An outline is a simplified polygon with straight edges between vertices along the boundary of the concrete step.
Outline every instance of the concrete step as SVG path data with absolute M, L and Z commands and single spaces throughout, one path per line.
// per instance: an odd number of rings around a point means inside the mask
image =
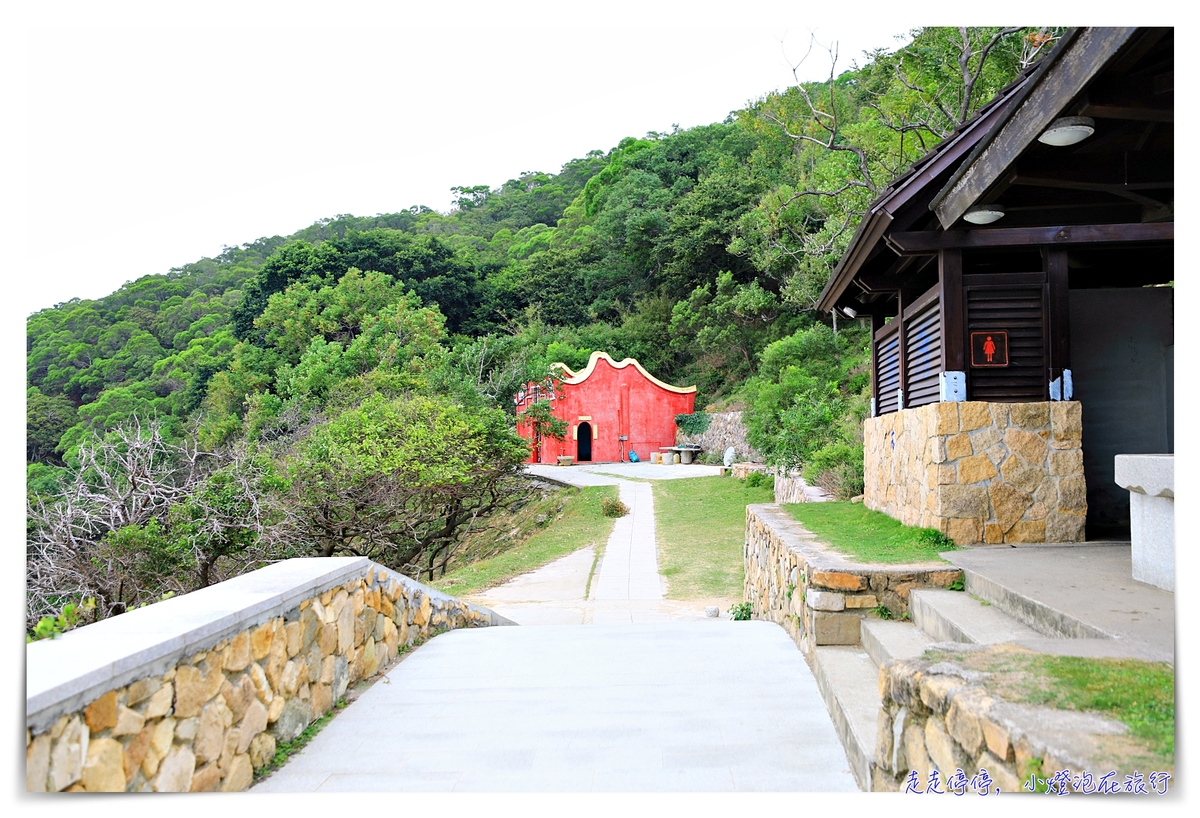
M 964 569 L 964 585 L 967 592 L 987 601 L 1012 617 L 1047 637 L 1056 638 L 1085 639 L 1112 638 L 1111 634 L 1062 611 L 1058 610 L 1015 589 L 998 577 L 985 575 L 975 570 Z
M 914 589 L 909 594 L 909 608 L 914 624 L 937 642 L 957 642 L 983 644 L 1001 643 L 1030 638 L 1040 638 L 1041 634 L 988 603 L 979 601 L 966 592 Z
M 861 644 L 876 666 L 881 666 L 887 661 L 920 657 L 933 641 L 912 623 L 894 620 L 890 621 L 865 618 L 861 622 Z
M 872 761 L 874 757 L 881 701 L 878 686 L 878 671 L 870 656 L 857 646 L 823 646 L 814 648 L 812 665 L 817 684 L 846 753 L 852 773 L 861 790 L 870 792 Z

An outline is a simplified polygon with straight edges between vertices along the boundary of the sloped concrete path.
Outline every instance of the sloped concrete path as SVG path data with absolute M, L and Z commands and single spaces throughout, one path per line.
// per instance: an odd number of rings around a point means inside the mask
M 704 608 L 721 600 L 665 600 L 664 584 L 658 570 L 654 499 L 651 484 L 611 476 L 615 474 L 660 479 L 680 479 L 719 473 L 719 469 L 702 466 L 667 466 L 643 464 L 600 464 L 578 467 L 529 466 L 528 471 L 576 486 L 617 485 L 620 499 L 630 508 L 630 513 L 617 519 L 598 562 L 593 548 L 583 549 L 493 589 L 466 598 L 522 625 L 565 624 L 624 624 L 670 621 L 695 621 L 705 619 Z M 588 578 L 595 566 L 589 593 Z
M 808 666 L 785 632 L 772 622 L 706 619 L 703 600 L 665 600 L 658 570 L 652 486 L 594 472 L 624 466 L 623 475 L 674 479 L 705 475 L 704 467 L 601 464 L 587 468 L 549 469 L 549 476 L 578 485 L 616 485 L 631 513 L 617 520 L 592 580 L 590 595 L 585 593 L 594 558 L 593 548 L 584 549 L 471 599 L 522 625 L 454 631 L 438 636 L 403 661 L 328 724 L 304 750 L 253 790 L 257 792 L 340 791 L 857 791 L 847 760 Z
M 857 791 L 844 754 L 806 664 L 784 631 L 772 623 L 711 621 L 589 626 L 501 627 L 455 631 L 436 637 L 396 667 L 327 725 L 287 766 L 254 788 L 256 792 L 339 791 Z
M 662 585 L 658 569 L 653 494 L 650 484 L 627 481 L 619 481 L 619 499 L 630 509 L 630 513 L 616 520 L 599 567 L 594 598 L 598 601 L 621 600 L 641 600 L 658 601 L 663 599 Z

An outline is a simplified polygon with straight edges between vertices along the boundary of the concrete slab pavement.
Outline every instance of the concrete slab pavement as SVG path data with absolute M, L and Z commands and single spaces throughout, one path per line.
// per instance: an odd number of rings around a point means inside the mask
M 440 635 L 409 656 L 330 723 L 286 767 L 253 788 L 262 792 L 359 791 L 857 791 L 849 764 L 809 668 L 786 633 L 772 622 L 707 619 L 704 608 L 717 600 L 666 600 L 658 571 L 653 491 L 649 484 L 594 473 L 622 464 L 598 464 L 588 468 L 529 467 L 571 485 L 617 485 L 630 514 L 617 519 L 598 562 L 590 546 L 470 599 L 526 627 L 457 630 Z M 676 479 L 704 474 L 707 467 L 624 464 L 622 476 Z
M 538 464 L 526 465 L 526 472 L 578 486 L 595 485 L 613 485 L 621 478 L 632 478 L 652 480 L 669 479 L 682 479 L 720 475 L 722 467 L 697 464 L 656 464 L 641 462 L 637 463 L 586 463 L 563 467 Z
M 498 587 L 465 598 L 524 625 L 573 624 L 624 624 L 670 621 L 695 621 L 705 619 L 705 608 L 714 604 L 723 611 L 730 604 L 725 600 L 664 600 L 663 581 L 658 571 L 653 489 L 650 484 L 596 473 L 608 469 L 620 469 L 625 476 L 653 475 L 665 480 L 719 474 L 719 468 L 694 465 L 665 466 L 643 463 L 635 464 L 595 464 L 567 467 L 528 465 L 528 471 L 577 486 L 617 485 L 621 501 L 630 508 L 629 514 L 617 519 L 598 561 L 592 548 L 584 549 Z M 594 559 L 595 565 L 589 592 L 587 577 Z
M 764 622 L 708 622 L 579 627 L 563 626 L 495 628 L 455 631 L 438 636 L 397 666 L 328 725 L 280 771 L 254 787 L 254 792 L 451 790 L 524 791 L 853 791 L 857 789 L 813 678 L 796 647 L 778 626 Z
M 579 487 L 602 485 L 617 485 L 621 481 L 617 478 L 595 474 L 585 469 L 574 467 L 563 467 L 532 464 L 525 467 L 527 473 L 547 478 L 551 480 Z
M 661 600 L 663 596 L 660 577 L 658 573 L 653 491 L 649 484 L 619 481 L 619 498 L 630 510 L 628 514 L 617 519 L 606 546 L 599 568 L 594 596 L 595 600 Z
M 522 625 L 592 624 L 623 624 L 670 621 L 700 621 L 706 619 L 705 607 L 716 606 L 724 612 L 730 602 L 720 599 L 668 600 L 663 597 L 662 580 L 658 572 L 652 488 L 648 484 L 614 479 L 619 488 L 619 496 L 631 509 L 630 514 L 616 520 L 613 531 L 606 543 L 603 558 L 596 560 L 595 550 L 589 547 L 573 553 L 500 586 L 463 598 L 486 607 Z M 587 579 L 595 560 L 595 567 L 589 592 Z
M 1175 633 L 1174 594 L 1132 578 L 1131 544 L 1124 542 L 1090 542 L 1081 544 L 977 547 L 945 553 L 941 556 L 968 572 L 967 587 L 1032 625 L 1073 638 L 1028 638 L 1017 642 L 1039 651 L 1104 656 L 1125 656 L 1156 661 L 1174 661 Z

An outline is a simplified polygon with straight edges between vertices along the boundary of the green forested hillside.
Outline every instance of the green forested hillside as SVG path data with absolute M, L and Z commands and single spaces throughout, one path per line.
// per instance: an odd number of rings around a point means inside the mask
M 513 477 L 525 450 L 512 431 L 514 386 L 546 375 L 553 360 L 580 367 L 594 349 L 636 358 L 663 380 L 699 385 L 698 405 L 745 405 L 752 440 L 774 463 L 801 467 L 844 495 L 861 485 L 861 420 L 867 401 L 866 332 L 857 324 L 834 326 L 811 308 L 867 203 L 913 160 L 941 139 L 1054 42 L 1055 29 L 921 29 L 904 50 L 874 55 L 860 67 L 764 97 L 716 124 L 625 139 L 608 151 L 593 151 L 552 173 L 526 173 L 497 187 L 455 186 L 456 206 L 447 214 L 420 207 L 372 217 L 337 216 L 283 237 L 265 238 L 159 275 L 142 276 L 102 299 L 73 301 L 43 310 L 27 321 L 30 615 L 37 616 L 83 596 L 96 596 L 103 615 L 286 553 L 365 553 L 408 572 L 436 572 L 465 530 L 521 492 Z

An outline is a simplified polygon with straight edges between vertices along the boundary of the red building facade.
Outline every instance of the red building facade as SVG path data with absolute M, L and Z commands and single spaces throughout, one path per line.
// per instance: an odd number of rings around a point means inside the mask
M 576 374 L 564 364 L 555 364 L 563 372 L 557 393 L 532 385 L 517 396 L 518 414 L 539 400 L 550 400 L 554 416 L 566 422 L 569 428 L 563 442 L 549 438 L 536 440 L 530 424 L 518 422 L 518 432 L 531 442 L 532 451 L 528 462 L 555 464 L 559 456 L 571 456 L 578 462 L 614 462 L 626 460 L 631 449 L 642 460 L 649 461 L 651 452 L 675 445 L 675 415 L 693 413 L 696 387 L 674 387 L 653 377 L 633 357 L 616 362 L 606 352 L 593 352 L 586 367 Z

